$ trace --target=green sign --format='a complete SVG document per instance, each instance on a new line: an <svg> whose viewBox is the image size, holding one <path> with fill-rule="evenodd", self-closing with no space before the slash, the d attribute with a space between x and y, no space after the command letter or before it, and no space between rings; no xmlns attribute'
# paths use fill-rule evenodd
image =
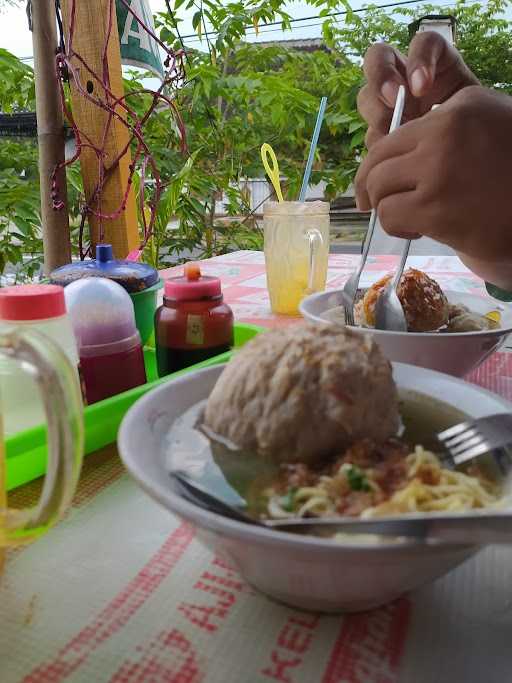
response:
<svg viewBox="0 0 512 683"><path fill-rule="evenodd" d="M121 53L122 64L134 66L149 70L159 77L163 77L164 72L158 44L137 20L121 0L116 0L117 19ZM149 4L149 0L126 0L126 4L130 6L133 13L143 21L145 25L149 27L153 33L155 32L152 13Z"/></svg>

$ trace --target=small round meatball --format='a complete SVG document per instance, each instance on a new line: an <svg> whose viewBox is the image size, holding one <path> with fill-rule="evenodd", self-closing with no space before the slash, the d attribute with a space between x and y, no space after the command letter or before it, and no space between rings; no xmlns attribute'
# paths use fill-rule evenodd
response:
<svg viewBox="0 0 512 683"><path fill-rule="evenodd" d="M451 318L448 327L448 332L456 333L481 331L491 329L491 322L483 316L469 312Z"/></svg>
<svg viewBox="0 0 512 683"><path fill-rule="evenodd" d="M240 350L226 367L209 397L205 413L205 424L212 431L236 444L242 449L251 451L276 463L301 462L311 464L338 453L360 439L366 437L380 443L395 435L399 426L398 397L390 365L370 336L357 333L334 324L318 326L302 323L288 328L266 332L257 337Z"/></svg>
<svg viewBox="0 0 512 683"><path fill-rule="evenodd" d="M496 329L500 327L499 319L499 312L495 310L494 315L497 315L497 320L491 312L487 317L471 311L461 303L449 305L449 315L448 332L470 332Z"/></svg>
<svg viewBox="0 0 512 683"><path fill-rule="evenodd" d="M449 317L449 306L448 301L438 283L423 272L412 268L402 275L397 291L398 297L403 306L409 332L425 332L434 331L446 325ZM387 274L369 288L363 299L362 305L359 309L359 316L363 325L370 327L375 327L375 307L379 295L392 279L393 274Z"/></svg>
<svg viewBox="0 0 512 683"><path fill-rule="evenodd" d="M448 317L450 321L454 318L458 317L465 314L470 313L469 308L464 305L460 303L454 304L449 304L448 313Z"/></svg>

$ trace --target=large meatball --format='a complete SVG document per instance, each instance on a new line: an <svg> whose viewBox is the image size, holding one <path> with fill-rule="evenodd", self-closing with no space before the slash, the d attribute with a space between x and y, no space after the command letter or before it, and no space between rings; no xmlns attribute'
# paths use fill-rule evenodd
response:
<svg viewBox="0 0 512 683"><path fill-rule="evenodd" d="M403 306L409 332L423 332L434 331L448 324L449 305L446 297L438 283L423 272L415 269L409 269L403 274L397 289L397 295ZM393 276L391 272L372 285L367 291L358 310L358 322L369 327L375 327L375 307L378 298Z"/></svg>
<svg viewBox="0 0 512 683"><path fill-rule="evenodd" d="M237 353L222 373L208 400L204 421L210 429L246 450L250 450L275 462L298 462L313 463L325 457L339 453L358 439L369 438L379 443L396 434L399 425L398 398L390 364L370 337L336 325L314 326L307 322L289 328L266 332L258 336Z"/></svg>

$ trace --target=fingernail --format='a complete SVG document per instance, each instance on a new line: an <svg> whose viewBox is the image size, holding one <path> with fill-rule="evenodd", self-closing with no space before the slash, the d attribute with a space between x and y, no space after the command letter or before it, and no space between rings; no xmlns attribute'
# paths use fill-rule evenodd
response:
<svg viewBox="0 0 512 683"><path fill-rule="evenodd" d="M382 96L386 102L390 107L394 107L398 92L398 83L391 81L385 81L381 88L381 92Z"/></svg>
<svg viewBox="0 0 512 683"><path fill-rule="evenodd" d="M427 85L429 78L429 73L426 67L419 67L412 73L410 81L413 95L418 96L422 95L424 90Z"/></svg>

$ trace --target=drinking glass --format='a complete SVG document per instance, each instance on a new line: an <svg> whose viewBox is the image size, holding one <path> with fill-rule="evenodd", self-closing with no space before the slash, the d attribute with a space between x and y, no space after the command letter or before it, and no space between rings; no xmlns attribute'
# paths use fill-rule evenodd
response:
<svg viewBox="0 0 512 683"><path fill-rule="evenodd" d="M268 202L264 208L264 247L267 283L272 311L279 314L297 315L300 302L305 296L325 289L328 263L330 218L328 202L295 202Z"/></svg>

